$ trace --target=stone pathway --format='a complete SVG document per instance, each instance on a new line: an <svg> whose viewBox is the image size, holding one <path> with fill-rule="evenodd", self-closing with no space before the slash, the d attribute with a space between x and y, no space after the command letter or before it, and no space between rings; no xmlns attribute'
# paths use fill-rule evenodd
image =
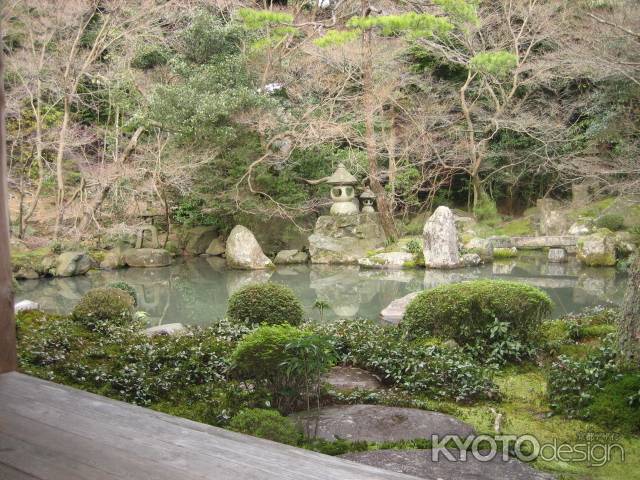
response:
<svg viewBox="0 0 640 480"><path fill-rule="evenodd" d="M406 309L408 305L420 292L413 292L403 297L398 299L391 302L387 307L382 310L380 314L383 321L394 324L398 324L402 319L404 315Z"/></svg>
<svg viewBox="0 0 640 480"><path fill-rule="evenodd" d="M359 368L346 366L336 366L331 369L323 379L328 384L337 390L349 391L357 389L370 390L378 390L382 388L379 378L373 374L365 370Z"/></svg>
<svg viewBox="0 0 640 480"><path fill-rule="evenodd" d="M427 450L379 450L345 454L341 458L399 473L402 473L429 480L552 480L556 478L552 475L538 471L516 459L502 460L501 451L491 461L480 461L467 452L466 461L460 461L460 455L458 451L450 450L453 460L449 459L441 452L437 461L432 460L432 450Z"/></svg>
<svg viewBox="0 0 640 480"><path fill-rule="evenodd" d="M428 439L433 435L457 435L464 437L475 434L471 426L452 417L441 413L409 408L392 407L373 405L350 405L323 408L319 411L301 412L290 416L297 421L307 437L316 437L331 441L339 439L354 441L365 441L378 442L423 439Z"/></svg>

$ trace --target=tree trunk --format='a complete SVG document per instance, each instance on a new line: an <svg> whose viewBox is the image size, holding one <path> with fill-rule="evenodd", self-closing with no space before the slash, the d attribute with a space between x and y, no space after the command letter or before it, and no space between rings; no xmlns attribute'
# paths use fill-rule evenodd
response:
<svg viewBox="0 0 640 480"><path fill-rule="evenodd" d="M7 197L8 193L7 175L5 121L4 66L4 59L0 50L0 373L16 370L17 365L16 356L16 336L13 301L12 272L10 261L9 240L9 217Z"/></svg>
<svg viewBox="0 0 640 480"><path fill-rule="evenodd" d="M397 232L393 217L392 210L385 191L378 178L377 149L375 134L375 106L373 93L373 69L371 45L371 30L365 30L362 37L363 57L363 96L365 124L365 138L366 148L369 165L369 180L371 189L376 196L377 206L382 226L387 240L394 241L397 237ZM362 16L368 16L370 8L368 0L361 0Z"/></svg>
<svg viewBox="0 0 640 480"><path fill-rule="evenodd" d="M619 341L621 353L621 359L624 364L635 367L640 367L640 252L636 257L630 271L623 309L619 327Z"/></svg>

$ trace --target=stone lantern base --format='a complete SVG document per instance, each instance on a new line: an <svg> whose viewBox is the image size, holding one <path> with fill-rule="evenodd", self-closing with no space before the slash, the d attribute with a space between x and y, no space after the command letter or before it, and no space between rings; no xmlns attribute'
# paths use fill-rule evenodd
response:
<svg viewBox="0 0 640 480"><path fill-rule="evenodd" d="M357 213L349 215L337 215L321 216L317 220L313 234L309 238L309 251L312 263L319 264L357 264L359 259L366 256L368 251L385 246L385 237L377 213Z"/></svg>

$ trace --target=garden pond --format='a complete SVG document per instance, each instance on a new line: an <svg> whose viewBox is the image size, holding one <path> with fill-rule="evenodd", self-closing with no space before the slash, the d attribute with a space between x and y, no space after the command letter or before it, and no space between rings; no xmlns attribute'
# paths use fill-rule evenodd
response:
<svg viewBox="0 0 640 480"><path fill-rule="evenodd" d="M242 286L252 283L270 281L288 285L301 300L310 318L321 319L321 311L313 306L320 300L328 306L322 310L322 319L342 317L379 318L380 311L392 301L409 293L443 284L481 278L505 279L524 282L541 288L548 293L554 302L554 317L567 313L580 311L585 307L603 304L620 304L623 299L627 276L611 268L583 268L573 258L566 264L548 263L544 255L531 253L512 260L505 260L478 267L454 270L362 270L357 267L318 265L281 266L271 271L243 271L226 269L224 259L216 257L179 258L173 266L162 268L133 268L110 271L92 271L85 276L22 281L16 296L18 300L28 299L40 303L43 309L67 314L88 290L118 281L127 282L137 291L138 308L149 313L151 325L178 322L185 324L206 326L214 320L224 317L229 296Z"/></svg>

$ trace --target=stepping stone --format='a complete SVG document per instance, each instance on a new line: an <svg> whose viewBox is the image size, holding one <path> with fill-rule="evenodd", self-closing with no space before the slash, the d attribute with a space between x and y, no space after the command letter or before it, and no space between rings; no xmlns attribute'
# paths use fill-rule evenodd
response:
<svg viewBox="0 0 640 480"><path fill-rule="evenodd" d="M455 460L451 460L441 453L437 461L432 461L432 450L379 450L344 454L339 457L367 465L420 478L432 480L554 480L554 476L534 469L528 465L516 459L502 460L502 451L499 449L495 457L489 461L480 461L473 456L471 452L467 452L466 461L460 461L459 452L455 450L449 450Z"/></svg>
<svg viewBox="0 0 640 480"><path fill-rule="evenodd" d="M387 307L382 310L380 314L383 321L394 324L399 324L403 317L407 307L412 300L421 292L413 292L399 299L392 301Z"/></svg>
<svg viewBox="0 0 640 480"><path fill-rule="evenodd" d="M458 435L464 437L475 434L473 428L469 425L445 414L410 408L404 408L373 405L349 405L323 408L319 411L302 412L290 415L292 419L296 421L307 437L315 437L331 441L339 439L354 441L365 441L378 442L423 439L430 439L432 435Z"/></svg>
<svg viewBox="0 0 640 480"><path fill-rule="evenodd" d="M168 336L175 336L183 334L187 331L186 327L181 323L170 323L152 327L145 329L145 334L150 337L161 335Z"/></svg>
<svg viewBox="0 0 640 480"><path fill-rule="evenodd" d="M356 389L369 390L378 390L382 388L379 378L373 374L365 370L359 368L346 366L337 366L332 368L328 374L322 379L336 390L350 391Z"/></svg>

